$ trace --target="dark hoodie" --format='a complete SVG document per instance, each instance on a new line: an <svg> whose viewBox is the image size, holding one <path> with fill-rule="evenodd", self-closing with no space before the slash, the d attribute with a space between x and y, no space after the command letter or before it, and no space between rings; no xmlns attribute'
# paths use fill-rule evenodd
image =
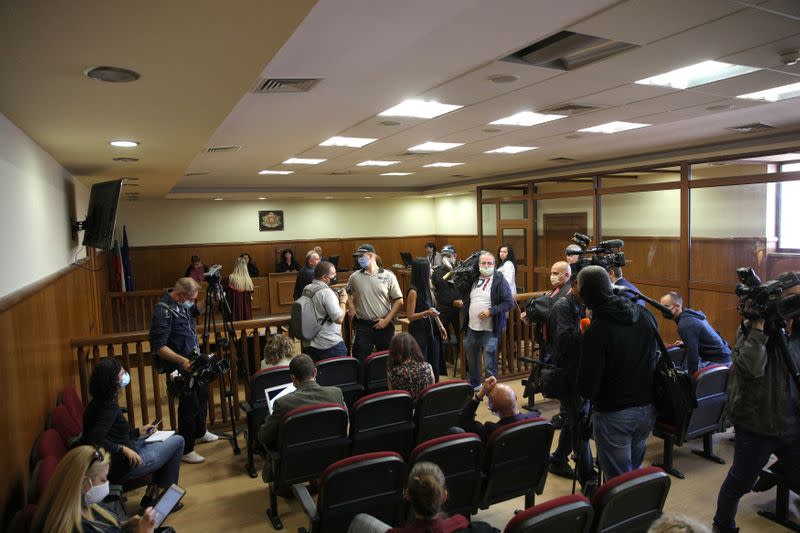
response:
<svg viewBox="0 0 800 533"><path fill-rule="evenodd" d="M652 403L653 375L656 361L655 318L648 310L621 296L610 296L603 302L593 306L591 323L584 333L578 372L578 388L581 396L591 399L593 409L599 412L611 412Z"/></svg>
<svg viewBox="0 0 800 533"><path fill-rule="evenodd" d="M703 312L686 308L675 319L678 326L678 333L685 347L685 365L690 375L694 374L698 369L700 361L731 365L731 351L729 346L711 326Z"/></svg>

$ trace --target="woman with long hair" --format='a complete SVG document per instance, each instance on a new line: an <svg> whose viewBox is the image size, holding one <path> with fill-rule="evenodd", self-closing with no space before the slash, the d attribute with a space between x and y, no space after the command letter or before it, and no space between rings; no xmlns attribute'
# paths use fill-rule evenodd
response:
<svg viewBox="0 0 800 533"><path fill-rule="evenodd" d="M44 493L39 500L36 513L34 517L32 531L39 533L103 533L129 531L140 533L149 533L154 531L155 514L151 506L145 509L142 517L137 515L123 522L107 510L97 504L109 493L108 475L110 466L110 455L104 450L89 446L78 446L67 453L61 460Z"/></svg>
<svg viewBox="0 0 800 533"><path fill-rule="evenodd" d="M233 321L252 319L252 295L254 288L253 282L248 272L247 263L243 257L239 257L235 261L233 270L227 280L228 290L226 294L232 314Z"/></svg>
<svg viewBox="0 0 800 533"><path fill-rule="evenodd" d="M512 296L516 297L517 292L516 285L516 262L513 247L507 243L500 246L497 252L497 264L496 271L501 272L509 285L511 289Z"/></svg>
<svg viewBox="0 0 800 533"><path fill-rule="evenodd" d="M175 434L160 442L145 443L145 439L155 431L156 427L149 424L139 428L132 428L119 406L118 399L121 390L130 383L130 375L114 357L106 357L97 362L91 374L89 388L91 399L84 412L82 443L107 449L111 456L109 478L115 485L151 474L151 481L141 502L141 507L147 507L155 500L160 490L165 490L178 481L181 461L185 442L182 436Z"/></svg>
<svg viewBox="0 0 800 533"><path fill-rule="evenodd" d="M412 261L411 279L408 291L405 298L406 308L406 316L410 323L409 332L415 339L425 359L433 367L435 381L439 382L440 357L442 340L447 338L447 332L439 319L439 313L435 307L436 303L431 288L431 266L427 259L417 258Z"/></svg>
<svg viewBox="0 0 800 533"><path fill-rule="evenodd" d="M430 364L424 361L422 353L417 343L410 334L403 332L394 336L391 341L387 363L387 373L388 389L393 390L406 390L415 402L421 390L434 383L434 372Z"/></svg>
<svg viewBox="0 0 800 533"><path fill-rule="evenodd" d="M281 259L277 266L277 272L294 272L300 270L300 266L294 257L292 250L287 248L281 251Z"/></svg>
<svg viewBox="0 0 800 533"><path fill-rule="evenodd" d="M240 255L240 257L244 258L247 264L248 275L249 274L251 278L259 276L259 270L255 263L252 259L249 253L245 252Z"/></svg>

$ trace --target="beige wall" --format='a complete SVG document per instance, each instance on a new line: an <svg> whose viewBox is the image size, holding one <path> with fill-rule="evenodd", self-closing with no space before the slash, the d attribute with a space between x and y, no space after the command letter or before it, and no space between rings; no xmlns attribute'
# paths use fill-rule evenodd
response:
<svg viewBox="0 0 800 533"><path fill-rule="evenodd" d="M447 196L434 199L434 204L435 234L442 235L477 235L477 220L476 199L474 191L469 193L456 196Z"/></svg>

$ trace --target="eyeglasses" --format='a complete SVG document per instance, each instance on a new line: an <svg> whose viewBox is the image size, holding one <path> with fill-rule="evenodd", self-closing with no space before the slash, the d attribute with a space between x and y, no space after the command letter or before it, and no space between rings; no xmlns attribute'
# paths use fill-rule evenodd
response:
<svg viewBox="0 0 800 533"><path fill-rule="evenodd" d="M87 467L87 471L92 467L94 463L98 462L102 462L103 458L103 456L99 449L95 447L93 451L92 457L90 462L88 466Z"/></svg>

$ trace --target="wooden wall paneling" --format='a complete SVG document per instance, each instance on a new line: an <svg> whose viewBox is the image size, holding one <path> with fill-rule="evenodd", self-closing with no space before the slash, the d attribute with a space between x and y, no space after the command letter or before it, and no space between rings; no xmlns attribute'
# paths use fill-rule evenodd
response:
<svg viewBox="0 0 800 533"><path fill-rule="evenodd" d="M752 237L744 238L691 238L691 281L707 281L729 283L733 286L737 283L736 268L746 266L753 266L761 276L765 275L765 266L763 256L759 262L758 248L758 242L763 242L764 238Z"/></svg>
<svg viewBox="0 0 800 533"><path fill-rule="evenodd" d="M647 305L648 310L652 312L658 322L659 330L665 343L668 344L678 339L677 332L677 326L674 320L664 318L662 314L651 306ZM658 301L666 293L679 290L678 282L676 281L670 286L652 285L634 282L638 289L645 295Z"/></svg>
<svg viewBox="0 0 800 533"><path fill-rule="evenodd" d="M737 310L738 300L731 286L730 292L724 292L690 289L689 294L692 309L703 311L706 315L710 324L721 333L724 338L733 346L735 342L735 334L740 322L740 317Z"/></svg>
<svg viewBox="0 0 800 533"><path fill-rule="evenodd" d="M291 312L291 306L294 301L294 290L297 274L296 272L289 272L285 273L270 273L268 277L269 293L269 314L285 314Z"/></svg>
<svg viewBox="0 0 800 533"><path fill-rule="evenodd" d="M626 264L623 268L624 277L631 279L641 279L667 281L679 281L679 250L680 246L679 237L645 237L615 236L604 235L602 240L619 239L624 240L624 247L620 250L625 254Z"/></svg>
<svg viewBox="0 0 800 533"><path fill-rule="evenodd" d="M767 257L766 277L770 279L774 279L781 274L787 272L800 272L800 255L794 254L768 254ZM766 282L766 279L761 280Z"/></svg>
<svg viewBox="0 0 800 533"><path fill-rule="evenodd" d="M438 249L441 249L444 245L449 244L454 246L459 257L462 258L466 257L475 251L479 250L480 246L480 240L477 235L438 235L434 238Z"/></svg>

